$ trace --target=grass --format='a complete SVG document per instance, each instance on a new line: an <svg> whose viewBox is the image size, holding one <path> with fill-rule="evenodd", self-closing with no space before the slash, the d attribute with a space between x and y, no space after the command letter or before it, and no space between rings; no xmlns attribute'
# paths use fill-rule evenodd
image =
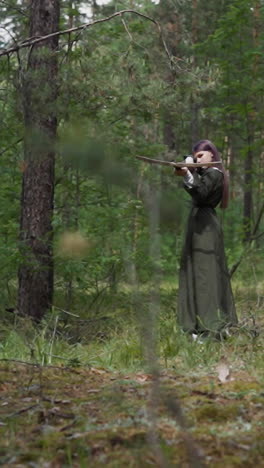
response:
<svg viewBox="0 0 264 468"><path fill-rule="evenodd" d="M79 340L73 343L68 333L75 327L74 320L68 323L65 333L65 325L57 311L54 311L42 324L37 327L29 320L17 317L12 325L2 323L0 333L1 338L0 349L0 358L25 360L43 365L58 365L95 366L103 367L110 370L129 371L141 370L145 369L144 360L144 334L142 335L142 323L131 319L126 320L122 319L123 311L117 313L107 325L106 331L102 328L101 333L96 332L96 340L89 335L89 325L82 325L82 334ZM221 342L208 341L201 346L191 340L177 328L174 312L163 310L157 331L158 352L160 365L165 368L174 367L182 371L189 369L206 369L218 362L221 357L226 356L234 366L242 365L248 369L263 368L262 350L264 345L262 333L264 322L263 315L264 307L256 309L254 315L249 305L249 313L246 317L244 298L241 302L240 326L234 329L231 337Z"/></svg>

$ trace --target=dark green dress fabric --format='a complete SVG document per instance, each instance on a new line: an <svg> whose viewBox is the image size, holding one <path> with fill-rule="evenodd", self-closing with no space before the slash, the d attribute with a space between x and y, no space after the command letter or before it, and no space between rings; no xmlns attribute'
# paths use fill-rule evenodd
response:
<svg viewBox="0 0 264 468"><path fill-rule="evenodd" d="M181 259L179 281L178 316L179 323L184 331L192 333L211 332L220 332L224 327L237 323L237 319L224 249L222 230L214 208L221 202L223 187L223 172L214 168L201 169L199 174L194 171L194 181L190 189L185 183L184 187L192 197L193 205L189 216L185 241Z"/></svg>

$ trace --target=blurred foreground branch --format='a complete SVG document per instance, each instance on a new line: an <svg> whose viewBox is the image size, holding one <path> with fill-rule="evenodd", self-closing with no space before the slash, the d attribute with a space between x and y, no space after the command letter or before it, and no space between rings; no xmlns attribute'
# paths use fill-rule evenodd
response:
<svg viewBox="0 0 264 468"><path fill-rule="evenodd" d="M149 306L143 316L145 320L143 324L143 333L145 357L147 366L152 376L152 380L148 405L148 415L150 426L148 436L149 443L153 451L157 465L161 468L167 468L169 465L166 455L163 450L159 434L160 405L165 407L173 418L181 430L181 434L185 447L188 460L188 466L191 468L205 468L203 451L196 444L188 428L188 424L180 403L175 394L169 393L162 385L157 353L158 343L158 322L160 310L160 290L162 274L160 260L161 262L160 219L160 204L161 194L160 181L158 181L152 186L144 182L143 191L143 195L146 207L148 211L149 225L149 257L152 265L151 286Z"/></svg>

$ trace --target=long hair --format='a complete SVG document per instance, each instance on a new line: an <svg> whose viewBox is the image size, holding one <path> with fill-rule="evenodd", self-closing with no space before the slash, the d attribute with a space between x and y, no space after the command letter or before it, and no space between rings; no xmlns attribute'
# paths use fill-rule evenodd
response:
<svg viewBox="0 0 264 468"><path fill-rule="evenodd" d="M215 145L209 140L199 140L193 147L193 153L196 153L200 151L210 151L213 155L212 161L219 161L221 160L217 149ZM222 163L220 164L216 164L214 167L218 168L222 172L224 176L223 187L223 192L220 207L223 209L227 208L228 204L229 192L229 182L228 175L224 168L223 164Z"/></svg>

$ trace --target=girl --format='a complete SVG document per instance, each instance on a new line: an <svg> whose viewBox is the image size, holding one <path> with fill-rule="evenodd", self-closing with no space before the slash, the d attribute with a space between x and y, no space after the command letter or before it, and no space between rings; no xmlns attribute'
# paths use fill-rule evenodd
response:
<svg viewBox="0 0 264 468"><path fill-rule="evenodd" d="M222 164L208 167L206 163L213 161L221 161L218 152L213 143L208 140L201 140L193 147L193 154L196 161L204 164L202 168L197 169L192 173L186 168L176 172L177 175L182 175L184 179L184 188L192 197L192 208L189 216L185 241L180 264L178 310L178 318L180 325L184 331L193 334L194 340L200 334L205 335L212 333L219 336L225 327L238 323L237 319L224 249L222 230L214 208L220 203L221 208L226 208L228 203L228 180Z"/></svg>

